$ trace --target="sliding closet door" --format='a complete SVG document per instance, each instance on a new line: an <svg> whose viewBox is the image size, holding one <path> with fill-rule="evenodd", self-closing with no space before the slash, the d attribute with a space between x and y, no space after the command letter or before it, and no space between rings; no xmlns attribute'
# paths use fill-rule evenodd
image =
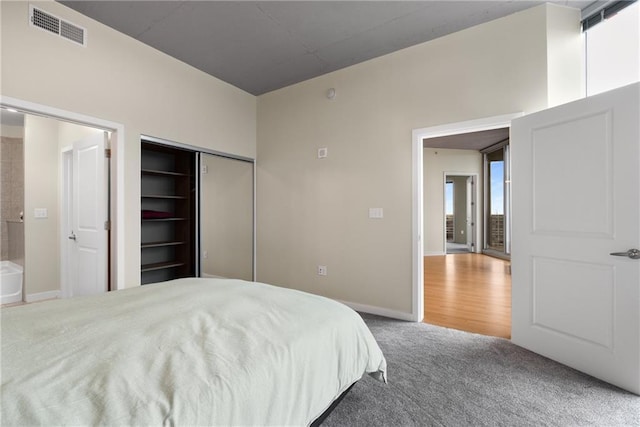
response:
<svg viewBox="0 0 640 427"><path fill-rule="evenodd" d="M246 161L201 153L200 222L201 276L253 280L254 228L254 190L253 163Z"/></svg>

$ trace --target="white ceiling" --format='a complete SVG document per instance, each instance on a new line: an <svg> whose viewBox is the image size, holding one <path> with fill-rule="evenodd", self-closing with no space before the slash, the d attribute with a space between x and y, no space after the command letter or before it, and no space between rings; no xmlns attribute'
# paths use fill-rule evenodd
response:
<svg viewBox="0 0 640 427"><path fill-rule="evenodd" d="M255 95L271 91L488 21L544 3L540 0L482 1L178 1L59 1L63 4L207 73ZM584 9L595 1L560 0L552 3Z"/></svg>

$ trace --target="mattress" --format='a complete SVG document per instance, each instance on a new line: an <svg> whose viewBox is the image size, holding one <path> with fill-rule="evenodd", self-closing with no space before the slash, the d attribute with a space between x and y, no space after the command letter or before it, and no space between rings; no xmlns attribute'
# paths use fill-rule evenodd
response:
<svg viewBox="0 0 640 427"><path fill-rule="evenodd" d="M308 425L328 408L338 396L366 373L386 382L386 361L374 338L358 314L346 306L326 298L270 285L235 280L191 278L155 284L94 296L46 302L0 309L2 324L1 401L2 425Z"/></svg>

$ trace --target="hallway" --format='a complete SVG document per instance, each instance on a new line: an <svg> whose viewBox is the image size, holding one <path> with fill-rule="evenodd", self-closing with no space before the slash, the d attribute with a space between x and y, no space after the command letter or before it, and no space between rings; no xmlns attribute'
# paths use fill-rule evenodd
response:
<svg viewBox="0 0 640 427"><path fill-rule="evenodd" d="M511 277L509 273L509 262L480 254L457 254L442 256L424 257L424 305L425 313L424 322L441 326L487 335L501 337L509 339L511 335Z"/></svg>

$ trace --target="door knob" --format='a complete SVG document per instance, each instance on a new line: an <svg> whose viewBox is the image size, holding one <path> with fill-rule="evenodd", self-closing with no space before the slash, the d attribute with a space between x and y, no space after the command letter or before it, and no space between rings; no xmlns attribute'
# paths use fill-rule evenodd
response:
<svg viewBox="0 0 640 427"><path fill-rule="evenodd" d="M76 241L76 236L72 230L70 237L69 235L68 238L68 239Z"/></svg>
<svg viewBox="0 0 640 427"><path fill-rule="evenodd" d="M632 259L640 259L640 250L638 249L629 249L628 251L624 252L618 252L610 253L610 255L615 256L625 256Z"/></svg>

